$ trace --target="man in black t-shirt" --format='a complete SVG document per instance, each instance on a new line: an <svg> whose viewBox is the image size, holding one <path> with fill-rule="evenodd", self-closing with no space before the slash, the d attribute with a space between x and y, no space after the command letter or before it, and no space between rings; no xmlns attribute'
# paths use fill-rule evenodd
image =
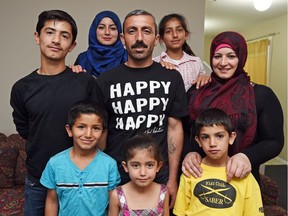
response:
<svg viewBox="0 0 288 216"><path fill-rule="evenodd" d="M156 23L152 14L142 10L136 10L129 13L126 17L123 24L123 32L121 39L127 50L128 54L128 62L102 74L97 80L97 84L103 97L102 101L109 115L107 142L103 142L102 148L105 148L105 152L117 160L121 177L121 185L129 181L129 177L121 167L121 163L124 158L124 154L123 150L126 140L140 133L150 134L157 139L166 164L165 168L158 173L155 180L159 183L167 184L170 196L170 209L174 206L178 185L177 180L180 157L183 145L183 131L182 124L180 119L187 115L187 105L184 86L182 78L178 71L165 69L159 63L153 62L152 57L153 50L159 40Z"/></svg>

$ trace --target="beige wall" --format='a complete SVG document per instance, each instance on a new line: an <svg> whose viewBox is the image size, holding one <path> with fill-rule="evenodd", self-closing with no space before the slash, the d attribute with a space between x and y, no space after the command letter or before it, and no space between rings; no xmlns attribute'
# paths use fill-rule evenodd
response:
<svg viewBox="0 0 288 216"><path fill-rule="evenodd" d="M271 70L268 87L271 87L279 99L283 109L284 115L284 122L285 144L283 150L279 156L280 160L279 163L286 161L287 164L287 133L288 135L287 118L288 113L287 106L287 80L288 82L287 73L287 15L284 15L271 20L260 24L250 29L242 29L240 32L247 40L252 39L266 35L272 33L276 33L276 35L272 37L272 55ZM205 39L204 57L205 61L209 62L209 55L210 44L213 37L208 35ZM276 164L278 162L274 160Z"/></svg>
<svg viewBox="0 0 288 216"><path fill-rule="evenodd" d="M1 77L0 82L0 132L4 133L8 135L15 132L15 127L12 121L11 114L12 110L9 103L11 87L17 80L30 73L39 66L39 49L34 40L33 35L39 13L44 10L55 9L61 9L66 11L72 15L78 24L79 32L77 40L77 47L67 56L67 65L73 64L78 54L87 49L88 40L88 31L91 23L97 13L103 10L112 10L118 14L122 21L126 14L135 9L144 9L155 15L157 22L165 15L169 13L182 13L188 20L191 33L192 33L189 42L196 54L201 57L203 56L204 30L204 19L205 1L193 0L179 2L172 0L149 0L143 1L127 0L123 1L115 0L104 1L96 0L87 0L83 1L73 0L51 0L47 1L31 0L27 1L7 0L0 0L0 30L1 28L0 53ZM154 55L158 55L163 47L159 46L155 50Z"/></svg>

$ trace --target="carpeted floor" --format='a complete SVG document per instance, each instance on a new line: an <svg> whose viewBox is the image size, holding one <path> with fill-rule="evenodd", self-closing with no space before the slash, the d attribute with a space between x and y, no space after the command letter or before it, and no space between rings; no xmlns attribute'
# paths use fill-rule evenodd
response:
<svg viewBox="0 0 288 216"><path fill-rule="evenodd" d="M265 168L265 174L276 181L280 189L279 205L287 210L287 165L266 165Z"/></svg>

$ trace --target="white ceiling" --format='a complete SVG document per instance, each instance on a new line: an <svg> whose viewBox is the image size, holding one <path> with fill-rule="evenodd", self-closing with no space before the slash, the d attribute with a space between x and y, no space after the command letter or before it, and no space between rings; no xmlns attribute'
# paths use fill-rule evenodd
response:
<svg viewBox="0 0 288 216"><path fill-rule="evenodd" d="M287 0L272 0L272 4L270 8L266 11L260 12L255 10L253 4L253 0L205 0L205 28L204 26L205 35L215 35L223 31L229 30L240 31L245 28L254 26L258 24L266 21L273 18L287 14Z"/></svg>

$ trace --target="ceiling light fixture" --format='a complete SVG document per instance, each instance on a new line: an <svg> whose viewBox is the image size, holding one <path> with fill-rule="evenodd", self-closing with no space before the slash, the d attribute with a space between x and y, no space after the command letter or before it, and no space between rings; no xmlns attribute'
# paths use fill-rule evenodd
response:
<svg viewBox="0 0 288 216"><path fill-rule="evenodd" d="M271 4L272 4L272 0L254 0L254 6L256 10L261 11L265 11L270 8Z"/></svg>

